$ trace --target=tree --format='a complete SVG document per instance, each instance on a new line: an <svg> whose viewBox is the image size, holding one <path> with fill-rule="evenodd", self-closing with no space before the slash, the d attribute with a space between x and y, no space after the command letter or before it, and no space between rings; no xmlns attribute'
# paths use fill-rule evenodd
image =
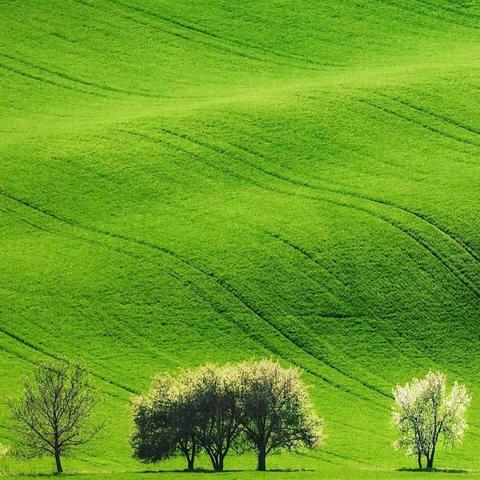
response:
<svg viewBox="0 0 480 480"><path fill-rule="evenodd" d="M256 449L258 461L257 470L262 471L266 470L266 458L269 453L284 449L291 449L302 446L313 448L319 445L323 430L323 422L314 414L309 402L306 390L300 380L298 370L282 368L279 363L267 360L257 362L249 362L239 365L239 373L241 413L241 428L247 439Z"/></svg>
<svg viewBox="0 0 480 480"><path fill-rule="evenodd" d="M89 429L86 425L97 403L97 395L90 384L88 374L79 365L70 365L64 361L40 364L35 370L33 381L24 379L24 392L19 398L11 400L9 404L13 419L17 423L20 435L16 448L17 454L27 458L31 458L50 454L55 457L57 473L63 473L61 457L75 447L88 443L100 431L101 425Z"/></svg>
<svg viewBox="0 0 480 480"><path fill-rule="evenodd" d="M238 438L240 425L239 404L239 392L236 371L234 367L230 366L219 367L214 364L201 367L191 374L187 374L184 381L190 385L196 414L196 434L198 439L210 458L214 471L223 471L224 465L224 459Z"/></svg>
<svg viewBox="0 0 480 480"><path fill-rule="evenodd" d="M200 452L200 446L196 436L196 417L190 387L182 378L176 379L169 375L160 375L155 378L154 383L149 393L134 400L132 407L135 429L131 439L131 444L134 450L134 456L138 459L145 462L153 462L171 457L180 453L186 458L188 471L194 470L195 456Z"/></svg>
<svg viewBox="0 0 480 480"><path fill-rule="evenodd" d="M465 411L472 400L465 386L455 382L449 394L447 394L447 377L443 373L429 372L424 379L415 379L403 386L397 385L393 392L395 400L393 415L393 420L399 431L401 437L394 444L395 448L405 450L407 455L413 455L417 457L418 467L422 470L422 456L426 459L426 467L429 472L433 469L435 456L439 439L442 438L445 446L452 447L460 443L468 426L465 417Z"/></svg>

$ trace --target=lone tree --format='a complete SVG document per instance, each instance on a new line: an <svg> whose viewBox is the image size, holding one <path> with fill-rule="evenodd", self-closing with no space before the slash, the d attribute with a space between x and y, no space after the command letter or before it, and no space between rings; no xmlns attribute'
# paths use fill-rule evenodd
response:
<svg viewBox="0 0 480 480"><path fill-rule="evenodd" d="M195 429L196 425L196 416L190 388L182 379L176 379L169 375L160 375L155 378L154 383L149 393L134 400L132 410L135 429L131 439L131 444L134 450L134 457L144 462L154 462L180 454L184 456L187 461L187 467L189 471L194 470L194 461L201 448L198 441Z"/></svg>
<svg viewBox="0 0 480 480"><path fill-rule="evenodd" d="M241 398L241 427L246 438L254 447L257 453L257 470L262 471L266 470L266 458L269 453L278 451L282 449L292 449L303 446L310 448L319 446L323 431L323 422L314 413L309 403L306 389L300 380L298 369L284 369L276 362L265 360L258 362L244 363L239 366L239 375Z"/></svg>
<svg viewBox="0 0 480 480"><path fill-rule="evenodd" d="M235 367L228 365L221 367L214 365L207 365L201 367L191 374L185 376L185 381L190 385L194 400L196 415L196 430L198 439L210 458L214 471L224 471L224 459L237 440L240 430L240 410L238 381Z"/></svg>
<svg viewBox="0 0 480 480"><path fill-rule="evenodd" d="M471 398L465 386L456 382L448 395L446 387L447 377L443 373L429 372L424 379L415 379L403 386L397 385L393 392L396 404L393 413L393 420L399 431L401 437L394 444L395 448L405 450L407 455L417 456L418 468L422 471L422 457L426 458L426 468L429 472L433 469L435 456L439 439L442 438L444 445L448 447L453 447L461 442L468 425L465 416L466 409L471 402Z"/></svg>
<svg viewBox="0 0 480 480"><path fill-rule="evenodd" d="M97 403L97 396L90 384L87 373L79 365L71 365L62 361L39 365L35 370L33 380L24 379L24 393L16 399L10 400L9 404L13 418L18 425L20 437L16 446L16 453L25 458L32 458L50 454L55 457L57 473L63 473L61 457L73 448L87 443L97 434L101 426L87 428L86 424Z"/></svg>

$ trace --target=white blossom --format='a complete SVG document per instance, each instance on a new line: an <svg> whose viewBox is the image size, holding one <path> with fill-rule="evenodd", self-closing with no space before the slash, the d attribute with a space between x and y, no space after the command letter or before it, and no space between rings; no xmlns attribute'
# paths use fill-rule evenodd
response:
<svg viewBox="0 0 480 480"><path fill-rule="evenodd" d="M393 411L393 420L401 436L394 444L395 449L403 449L407 455L413 455L417 457L419 468L422 469L422 457L426 457L428 470L432 469L438 441L442 439L445 446L452 447L460 443L468 426L465 416L465 412L471 401L471 397L468 393L466 387L456 382L448 395L447 392L447 378L445 374L437 372L429 372L424 379L415 379L403 386L397 385L393 392L395 403Z"/></svg>

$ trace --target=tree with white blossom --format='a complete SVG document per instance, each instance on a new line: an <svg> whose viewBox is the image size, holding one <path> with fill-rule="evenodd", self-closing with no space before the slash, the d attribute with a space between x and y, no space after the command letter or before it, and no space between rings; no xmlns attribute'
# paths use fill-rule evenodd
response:
<svg viewBox="0 0 480 480"><path fill-rule="evenodd" d="M403 386L397 385L393 392L395 403L393 414L394 423L401 437L393 444L395 448L404 450L407 455L416 456L419 469L422 470L422 460L425 456L427 470L432 471L439 440L447 447L453 447L461 443L465 432L468 426L465 416L466 410L471 401L471 397L464 385L455 382L451 390L447 394L447 378L445 374L437 372L429 372L424 379L415 379Z"/></svg>

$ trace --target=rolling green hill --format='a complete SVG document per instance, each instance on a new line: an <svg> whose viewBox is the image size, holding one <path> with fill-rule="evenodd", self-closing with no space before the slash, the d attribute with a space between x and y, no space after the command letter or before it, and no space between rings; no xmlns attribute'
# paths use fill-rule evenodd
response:
<svg viewBox="0 0 480 480"><path fill-rule="evenodd" d="M147 389L153 373L203 364L273 356L303 369L316 408L327 424L327 439L321 452L278 456L271 461L272 468L313 470L304 478L332 476L386 478L394 467L414 467L416 463L391 449L394 433L390 421L392 386L437 368L466 383L474 395L464 447L438 456L438 467L480 470L480 6L475 0L242 1L98 0L2 0L0 6L0 398L19 392L21 375L30 373L34 364L52 357L84 361L105 397L99 415L109 420L103 436L65 464L66 471L132 472L146 469L130 458L128 403L133 394ZM12 471L49 472L50 459L27 463L11 462ZM9 443L14 435L5 406L0 407L0 442ZM227 457L227 469L253 469L253 459L244 457ZM157 468L184 468L181 461L168 461Z"/></svg>

